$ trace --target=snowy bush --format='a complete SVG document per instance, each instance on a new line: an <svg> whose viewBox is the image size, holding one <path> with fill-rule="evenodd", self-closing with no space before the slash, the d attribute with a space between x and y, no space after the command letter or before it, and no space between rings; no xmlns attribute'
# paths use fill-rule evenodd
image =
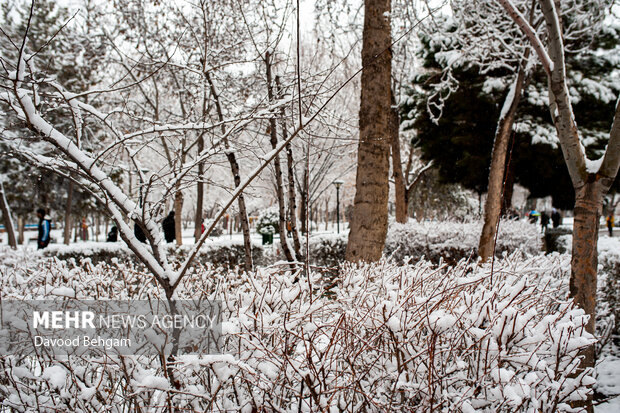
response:
<svg viewBox="0 0 620 413"><path fill-rule="evenodd" d="M260 227L257 232L262 235L269 235L277 233L274 227L275 226L270 225L264 225Z"/></svg>
<svg viewBox="0 0 620 413"><path fill-rule="evenodd" d="M270 208L261 212L258 217L256 225L256 229L259 234L265 235L278 233L279 229L279 214L277 208Z"/></svg>
<svg viewBox="0 0 620 413"><path fill-rule="evenodd" d="M427 221L421 222L410 220L405 224L394 223L389 229L384 252L399 262L404 262L409 259L417 260L423 257L433 262L437 263L441 261L453 264L464 258L472 257L476 253L482 227L482 223L477 221L469 222ZM524 221L510 221L500 221L499 232L497 238L496 255L500 256L504 253L511 253L518 250L534 255L539 254L542 247L541 237L536 226Z"/></svg>
<svg viewBox="0 0 620 413"><path fill-rule="evenodd" d="M314 265L330 267L335 267L344 261L348 237L346 234L323 234L321 235L311 237L310 242L310 257L311 261Z"/></svg>
<svg viewBox="0 0 620 413"><path fill-rule="evenodd" d="M71 411L75 412L145 410L153 412L177 411L436 411L440 412L571 411L568 402L584 398L593 381L590 370L577 374L578 351L594 341L585 331L586 316L564 300L569 260L558 254L525 259L518 254L496 261L493 273L488 266L479 267L462 261L456 267L437 267L427 262L398 266L386 261L370 265L343 267L340 282L326 293L319 274L311 273L309 278L272 268L241 275L203 268L184 279L176 294L180 298L206 298L223 300L225 354L167 357L120 357L110 353L94 360L43 353L36 356L0 356L0 397L3 407L23 411ZM47 297L64 288L62 296L132 299L157 296L163 294L148 276L123 263L77 266L54 259L34 260L24 254L8 252L0 265L3 276L2 298Z"/></svg>
<svg viewBox="0 0 620 413"><path fill-rule="evenodd" d="M596 322L597 334L600 338L600 342L597 348L597 352L611 339L612 334L620 334L620 239L616 238L603 237L599 237L598 244L598 277L597 282L598 286L597 299L597 317ZM568 256L572 250L572 235L563 235L558 238L558 243Z"/></svg>
<svg viewBox="0 0 620 413"><path fill-rule="evenodd" d="M94 264L117 261L139 265L137 259L131 250L123 243L90 242L66 246L58 244L52 244L41 253L48 257L55 257L61 260L74 260L77 264L84 261ZM216 244L203 246L199 251L195 259L203 265L212 265L230 269L243 266L243 262L245 251L243 244L232 242L220 242ZM168 244L166 248L173 264L178 264L183 261L194 245L185 245L179 246ZM254 262L258 265L266 264L263 249L260 245L252 245L252 254Z"/></svg>
<svg viewBox="0 0 620 413"><path fill-rule="evenodd" d="M602 295L598 301L598 312L604 315L608 314L614 318L613 333L620 334L620 239L616 238L600 238L598 243L599 259L599 286L602 286Z"/></svg>

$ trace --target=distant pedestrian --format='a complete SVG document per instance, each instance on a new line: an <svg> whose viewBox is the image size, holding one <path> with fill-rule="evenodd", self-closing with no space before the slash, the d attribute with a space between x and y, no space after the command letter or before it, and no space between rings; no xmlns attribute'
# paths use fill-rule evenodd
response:
<svg viewBox="0 0 620 413"><path fill-rule="evenodd" d="M542 233L546 232L550 221L550 218L548 214L544 211L541 214L541 231Z"/></svg>
<svg viewBox="0 0 620 413"><path fill-rule="evenodd" d="M88 239L88 230L89 226L86 220L86 218L82 218L81 227L81 237L83 241L87 241Z"/></svg>
<svg viewBox="0 0 620 413"><path fill-rule="evenodd" d="M557 209L554 208L552 212L551 219L553 224L553 228L557 228L561 225L562 221L562 217L560 213Z"/></svg>
<svg viewBox="0 0 620 413"><path fill-rule="evenodd" d="M46 248L49 244L51 237L50 230L51 232L51 222L50 218L46 214L46 210L40 207L36 212L39 219L38 229L37 246L38 249L42 249Z"/></svg>
<svg viewBox="0 0 620 413"><path fill-rule="evenodd" d="M117 226L112 226L107 236L107 242L117 242L118 238L118 230Z"/></svg>
<svg viewBox="0 0 620 413"><path fill-rule="evenodd" d="M173 209L163 221L162 226L166 242L170 243L175 241L175 213Z"/></svg>
<svg viewBox="0 0 620 413"><path fill-rule="evenodd" d="M529 221L530 223L535 224L538 220L538 216L540 216L540 213L534 209L530 211L528 215Z"/></svg>
<svg viewBox="0 0 620 413"><path fill-rule="evenodd" d="M607 216L606 220L607 226L609 232L609 236L612 237L613 237L613 229L615 222L614 216L613 213L611 213Z"/></svg>

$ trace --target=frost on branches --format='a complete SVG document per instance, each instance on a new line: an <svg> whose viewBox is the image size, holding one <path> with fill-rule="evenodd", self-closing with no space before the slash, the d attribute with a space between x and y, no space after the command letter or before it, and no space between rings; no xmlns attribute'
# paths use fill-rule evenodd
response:
<svg viewBox="0 0 620 413"><path fill-rule="evenodd" d="M61 357L47 353L36 356L0 356L0 395L4 406L20 411L124 411L128 409L214 411L394 411L490 412L505 411L570 412L569 401L583 399L594 381L589 370L576 375L579 350L595 341L584 329L588 318L565 300L569 258L556 255L527 258L517 254L496 261L494 267L471 265L463 261L454 267L433 265L426 262L397 266L388 261L341 269L340 281L327 292L319 274L312 273L309 280L299 273L299 283L289 274L270 268L242 275L202 268L183 279L177 291L178 298L206 298L223 300L225 355L180 356L172 363L162 366L163 357L121 357L109 351L96 360ZM22 252L5 251L1 270L5 274L2 298L48 298L50 289L70 288L76 298L138 299L165 295L149 276L122 264L79 267L53 259L33 259Z"/></svg>

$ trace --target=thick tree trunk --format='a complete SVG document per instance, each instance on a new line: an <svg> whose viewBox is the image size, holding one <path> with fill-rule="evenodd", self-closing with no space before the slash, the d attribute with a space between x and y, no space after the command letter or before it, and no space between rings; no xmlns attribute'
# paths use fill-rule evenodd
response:
<svg viewBox="0 0 620 413"><path fill-rule="evenodd" d="M365 0L365 13L363 34L361 92L359 121L360 133L353 215L350 224L350 231L346 254L347 261L376 261L382 256L387 232L388 204L388 186L390 143L391 81L391 26L390 22L391 0Z"/></svg>
<svg viewBox="0 0 620 413"><path fill-rule="evenodd" d="M484 212L484 222L478 249L478 254L482 262L487 261L494 253L496 232L501 213L503 180L505 170L507 150L516 112L522 91L526 75L525 70L525 62L521 66L506 98L503 106L495 136L489 175L488 192Z"/></svg>
<svg viewBox="0 0 620 413"><path fill-rule="evenodd" d="M176 245L180 246L183 242L182 237L182 218L184 197L179 184L177 186L174 198L175 223L175 233Z"/></svg>
<svg viewBox="0 0 620 413"><path fill-rule="evenodd" d="M286 258L290 263L296 260L289 246L286 234L287 230L286 208L284 196L280 158L279 153L274 159L274 164L279 217L279 227L280 243ZM274 97L272 79L270 55L267 51L265 56L267 89L269 102L273 103ZM270 125L270 142L272 149L276 149L278 144L277 131L277 123L275 117L271 117L269 121Z"/></svg>
<svg viewBox="0 0 620 413"><path fill-rule="evenodd" d="M390 116L391 151L392 153L392 164L395 194L396 222L401 223L406 223L408 219L407 208L407 193L401 160L401 153L399 127L400 121L398 109L395 104L392 92L392 106Z"/></svg>
<svg viewBox="0 0 620 413"><path fill-rule="evenodd" d="M196 188L197 188L196 209L194 223L195 228L194 233L195 242L198 242L202 233L204 193L204 185L203 181L204 169L204 163L200 162L198 165L198 178ZM204 139L203 134L200 134L197 145L197 153L199 154L203 152L204 146Z"/></svg>
<svg viewBox="0 0 620 413"><path fill-rule="evenodd" d="M574 212L574 218L570 288L570 294L578 305L591 316L586 329L593 334L595 330L595 316L598 256L597 251L597 246L600 214L603 196L599 183L594 180L588 183L576 192L576 200Z"/></svg>
<svg viewBox="0 0 620 413"><path fill-rule="evenodd" d="M16 249L17 247L17 243L15 235L15 231L14 227L11 213L10 208L8 202L6 198L5 191L2 181L0 181L0 208L2 212L4 226L8 236L8 243L11 248Z"/></svg>
<svg viewBox="0 0 620 413"><path fill-rule="evenodd" d="M602 206L603 195L600 184L593 176L591 181L576 191L576 201L574 211L574 218L570 286L570 295L573 299L575 304L586 312L590 317L586 329L591 335L595 333L598 255L597 248L600 213ZM592 345L581 351L583 358L580 365L580 369L593 368L595 364L595 347ZM585 408L586 412L590 413L594 412L591 396L586 402L577 402L572 406Z"/></svg>
<svg viewBox="0 0 620 413"><path fill-rule="evenodd" d="M69 245L71 240L72 218L72 207L73 189L74 183L70 180L67 195L67 201L66 205L63 235L63 240L65 245Z"/></svg>

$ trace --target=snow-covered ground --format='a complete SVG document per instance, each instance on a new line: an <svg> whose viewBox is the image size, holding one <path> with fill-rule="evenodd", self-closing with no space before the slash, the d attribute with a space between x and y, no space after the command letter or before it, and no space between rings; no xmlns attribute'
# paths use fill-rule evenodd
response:
<svg viewBox="0 0 620 413"><path fill-rule="evenodd" d="M596 388L598 392L608 397L608 400L595 406L595 413L620 413L620 348L618 345L620 338L616 338L616 343L612 343L603 349L603 354L597 362L596 370L597 374L597 381Z"/></svg>

